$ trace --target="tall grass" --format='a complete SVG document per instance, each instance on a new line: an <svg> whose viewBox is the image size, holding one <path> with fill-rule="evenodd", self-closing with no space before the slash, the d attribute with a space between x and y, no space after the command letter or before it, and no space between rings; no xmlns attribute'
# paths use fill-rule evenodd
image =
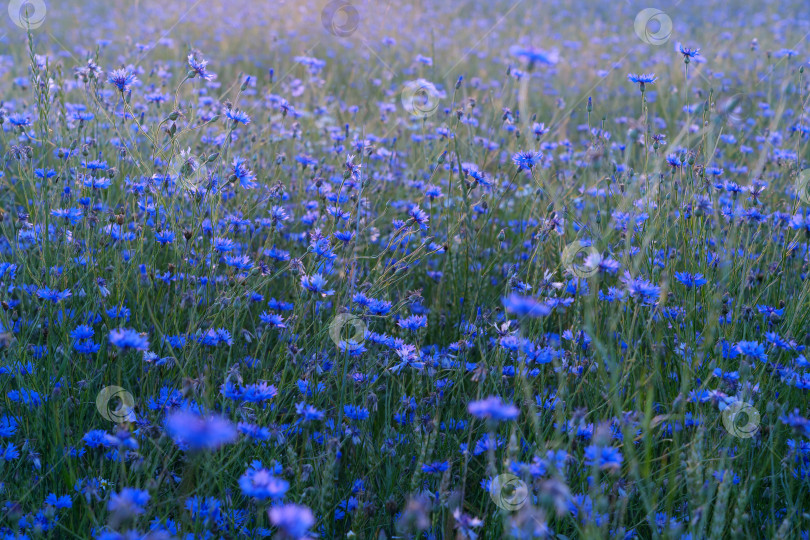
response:
<svg viewBox="0 0 810 540"><path fill-rule="evenodd" d="M809 215L807 29L799 4L676 6L668 12L676 31L658 48L635 34L632 20L644 6L582 3L355 3L361 21L342 38L323 28L322 6L138 2L115 11L105 4L50 5L42 28L24 30L10 24L2 79L2 150L0 430L0 528L10 538L476 538L795 538L808 536L807 336ZM627 74L654 72L658 80L641 89ZM677 41L702 53L688 62L673 47ZM201 59L217 79L203 81Z"/></svg>

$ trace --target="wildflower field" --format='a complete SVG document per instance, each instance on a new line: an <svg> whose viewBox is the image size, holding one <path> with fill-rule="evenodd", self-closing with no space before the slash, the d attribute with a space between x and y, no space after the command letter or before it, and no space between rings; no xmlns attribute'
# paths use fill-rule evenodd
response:
<svg viewBox="0 0 810 540"><path fill-rule="evenodd" d="M673 2L659 5L591 0L321 0L264 2L207 0L70 1L11 0L0 28L0 535L7 539L393 539L810 538L810 292L810 7L805 0Z"/></svg>

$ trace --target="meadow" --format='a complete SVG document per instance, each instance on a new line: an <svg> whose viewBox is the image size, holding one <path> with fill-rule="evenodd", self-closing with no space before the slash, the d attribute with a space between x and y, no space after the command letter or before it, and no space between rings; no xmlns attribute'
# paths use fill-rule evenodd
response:
<svg viewBox="0 0 810 540"><path fill-rule="evenodd" d="M804 0L642 3L587 0L335 0L309 1L134 0L130 2L12 0L0 26L0 532L4 539L164 540L169 539L600 539L810 538L810 362L803 353L810 340L810 9Z"/></svg>

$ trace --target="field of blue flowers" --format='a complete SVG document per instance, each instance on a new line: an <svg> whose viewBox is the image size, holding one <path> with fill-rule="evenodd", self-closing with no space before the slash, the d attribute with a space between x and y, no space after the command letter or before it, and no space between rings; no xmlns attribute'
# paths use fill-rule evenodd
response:
<svg viewBox="0 0 810 540"><path fill-rule="evenodd" d="M0 531L4 539L393 539L810 538L810 362L804 353L810 339L810 10L805 0L673 2L660 6L592 0L329 0L311 1L132 0L127 2L11 0L0 28Z"/></svg>

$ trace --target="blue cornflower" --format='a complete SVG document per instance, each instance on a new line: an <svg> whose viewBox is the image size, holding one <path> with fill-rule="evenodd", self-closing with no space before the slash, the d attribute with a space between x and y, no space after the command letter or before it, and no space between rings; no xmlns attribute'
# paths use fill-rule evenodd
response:
<svg viewBox="0 0 810 540"><path fill-rule="evenodd" d="M585 464L589 466L597 466L598 468L616 471L620 468L623 461L623 456L618 448L608 447L603 447L595 445L591 445L585 448Z"/></svg>
<svg viewBox="0 0 810 540"><path fill-rule="evenodd" d="M186 500L185 507L191 514L194 521L200 521L204 523L210 521L217 521L222 517L221 508L221 502L214 497L210 497L203 499L197 496L194 496Z"/></svg>
<svg viewBox="0 0 810 540"><path fill-rule="evenodd" d="M333 235L339 240L345 244L349 243L354 237L354 232L350 231L336 231Z"/></svg>
<svg viewBox="0 0 810 540"><path fill-rule="evenodd" d="M108 503L108 510L116 515L120 519L127 519L134 516L145 513L145 506L151 498L147 491L131 488L124 488L120 493L112 494Z"/></svg>
<svg viewBox="0 0 810 540"><path fill-rule="evenodd" d="M199 76L202 80L211 81L216 78L216 74L208 71L207 67L208 61L197 57L194 52L188 55L188 64L193 74L192 76Z"/></svg>
<svg viewBox="0 0 810 540"><path fill-rule="evenodd" d="M134 83L138 80L134 73L128 68L123 68L121 69L113 70L109 75L108 82L118 88L121 93L127 92Z"/></svg>
<svg viewBox="0 0 810 540"><path fill-rule="evenodd" d="M20 453L16 448L14 443L9 443L4 450L0 445L0 455L4 461L12 461L20 457Z"/></svg>
<svg viewBox="0 0 810 540"><path fill-rule="evenodd" d="M695 48L693 49L688 47L684 47L681 43L676 43L676 51L683 55L685 62L688 63L690 58L696 58L699 54L700 48Z"/></svg>
<svg viewBox="0 0 810 540"><path fill-rule="evenodd" d="M791 427L806 438L810 438L810 420L801 416L799 409L795 409L793 412L780 416L779 420L784 424Z"/></svg>
<svg viewBox="0 0 810 540"><path fill-rule="evenodd" d="M59 497L54 494L56 493L50 493L45 500L45 504L53 507L59 509L72 508L72 500L70 495L66 495Z"/></svg>
<svg viewBox="0 0 810 540"><path fill-rule="evenodd" d="M397 354L401 360L400 363L391 368L393 373L398 373L403 369L410 366L420 372L424 367L424 362L420 360L420 356L418 351L414 345L405 344L395 349Z"/></svg>
<svg viewBox="0 0 810 540"><path fill-rule="evenodd" d="M105 170L109 167L106 161L99 159L98 160L82 161L82 166L90 170Z"/></svg>
<svg viewBox="0 0 810 540"><path fill-rule="evenodd" d="M539 140L541 136L550 131L549 127L546 127L544 123L540 123L534 122L532 127L532 131L535 135L536 139Z"/></svg>
<svg viewBox="0 0 810 540"><path fill-rule="evenodd" d="M74 350L81 354L94 354L100 350L100 344L96 343L91 339L76 341L74 344Z"/></svg>
<svg viewBox="0 0 810 540"><path fill-rule="evenodd" d="M330 242L328 238L317 238L313 237L312 241L309 247L310 251L321 257L328 259L334 259L336 255L331 248Z"/></svg>
<svg viewBox="0 0 810 540"><path fill-rule="evenodd" d="M231 108L226 110L226 117L230 119L234 122L234 125L241 123L244 124L250 124L251 120L247 113L239 110L235 110Z"/></svg>
<svg viewBox="0 0 810 540"><path fill-rule="evenodd" d="M272 524L280 530L286 537L298 539L309 538L309 530L315 523L315 519L311 510L307 507L294 504L274 505L268 511L269 518Z"/></svg>
<svg viewBox="0 0 810 540"><path fill-rule="evenodd" d="M409 211L409 214L412 220L422 229L427 229L428 225L429 217L427 213L421 209L418 205L414 205Z"/></svg>
<svg viewBox="0 0 810 540"><path fill-rule="evenodd" d="M783 316L785 312L785 308L781 308L781 309L765 305L758 304L756 307L758 312L763 315L767 318L777 319Z"/></svg>
<svg viewBox="0 0 810 540"><path fill-rule="evenodd" d="M651 85L656 82L657 78L654 73L646 74L639 74L628 74L628 80L633 83L639 84L639 88L643 93L645 90L645 85Z"/></svg>
<svg viewBox="0 0 810 540"><path fill-rule="evenodd" d="M155 232L155 240L159 243L163 245L170 244L174 241L175 235L173 231L167 229L159 232Z"/></svg>
<svg viewBox="0 0 810 540"><path fill-rule="evenodd" d="M240 387L241 400L246 402L257 403L273 399L278 394L276 387L267 383L267 382L262 381L257 383Z"/></svg>
<svg viewBox="0 0 810 540"><path fill-rule="evenodd" d="M349 418L353 420L364 420L368 419L369 415L369 411L367 409L353 405L344 405L344 414Z"/></svg>
<svg viewBox="0 0 810 540"><path fill-rule="evenodd" d="M531 170L542 160L543 156L542 152L526 151L520 151L512 154L512 160L519 170Z"/></svg>
<svg viewBox="0 0 810 540"><path fill-rule="evenodd" d="M7 393L7 397L10 401L23 403L31 408L42 406L43 401L47 401L47 396L41 396L37 391L24 388L18 390L12 390Z"/></svg>
<svg viewBox="0 0 810 540"><path fill-rule="evenodd" d="M416 331L417 329L425 327L427 324L427 317L423 315L412 315L404 319L400 319L397 323L399 327L412 331Z"/></svg>
<svg viewBox="0 0 810 540"><path fill-rule="evenodd" d="M22 113L11 114L8 118L10 124L16 127L23 127L31 125L31 120L29 115Z"/></svg>
<svg viewBox="0 0 810 540"><path fill-rule="evenodd" d="M170 416L166 421L165 428L167 433L178 445L194 450L208 449L213 450L235 441L237 433L232 423L226 419L216 416L203 417L187 411L178 411Z"/></svg>
<svg viewBox="0 0 810 540"><path fill-rule="evenodd" d="M232 345L233 342L231 334L227 329L221 328L218 329L210 328L204 332L200 332L195 336L197 341L208 346L214 347L220 344Z"/></svg>
<svg viewBox="0 0 810 540"><path fill-rule="evenodd" d="M625 284L626 292L631 296L645 303L650 304L654 303L659 298L661 291L660 286L655 285L641 278L633 278L626 272L622 279Z"/></svg>
<svg viewBox="0 0 810 540"><path fill-rule="evenodd" d="M75 339L80 340L91 338L94 334L94 331L92 327L83 324L78 326L70 332L70 336Z"/></svg>
<svg viewBox="0 0 810 540"><path fill-rule="evenodd" d="M546 304L537 300L533 297L523 296L513 293L508 297L501 298L507 311L521 317L532 317L530 318L545 317L551 313L551 308Z"/></svg>
<svg viewBox="0 0 810 540"><path fill-rule="evenodd" d="M37 290L36 293L39 298L55 303L60 302L72 296L70 289L65 289L61 291L55 289L51 289L44 287Z"/></svg>
<svg viewBox="0 0 810 540"><path fill-rule="evenodd" d="M141 351L146 351L149 347L149 343L147 338L143 335L132 329L122 328L111 330L109 337L109 342L116 347L123 349L131 349Z"/></svg>
<svg viewBox="0 0 810 540"><path fill-rule="evenodd" d="M338 344L338 348L340 351L348 353L351 356L360 356L368 350L361 341L360 343L353 339L347 340L340 340Z"/></svg>
<svg viewBox="0 0 810 540"><path fill-rule="evenodd" d="M56 208L50 211L52 216L59 218L64 219L74 225L80 222L83 215L81 209L77 208L72 208L64 209L60 208Z"/></svg>
<svg viewBox="0 0 810 540"><path fill-rule="evenodd" d="M296 413L302 417L300 421L304 422L321 421L324 417L324 413L320 411L313 406L309 405L302 401L296 404Z"/></svg>
<svg viewBox="0 0 810 540"><path fill-rule="evenodd" d="M683 163L679 157L675 154L669 154L666 158L667 163L673 168L673 169L678 168L683 166Z"/></svg>
<svg viewBox="0 0 810 540"><path fill-rule="evenodd" d="M376 315L387 315L390 311L392 307L392 303L389 301L375 299L371 299L368 303L368 309L371 314Z"/></svg>
<svg viewBox="0 0 810 540"><path fill-rule="evenodd" d="M239 180L241 186L246 189L253 189L259 186L255 181L256 177L254 173L248 168L246 160L239 157L235 157L232 163L232 175Z"/></svg>
<svg viewBox="0 0 810 540"><path fill-rule="evenodd" d="M105 189L109 188L112 182L110 179L105 177L97 178L90 176L84 176L82 179L82 184L86 187L94 189Z"/></svg>
<svg viewBox="0 0 810 540"><path fill-rule="evenodd" d="M519 409L512 404L504 403L498 396L491 396L483 400L470 402L468 406L468 412L476 418L496 421L509 420L515 420L519 414Z"/></svg>
<svg viewBox="0 0 810 540"><path fill-rule="evenodd" d="M232 251L235 247L235 243L232 239L224 237L216 237L213 242L213 246L216 251L221 252L227 252Z"/></svg>
<svg viewBox="0 0 810 540"><path fill-rule="evenodd" d="M804 230L806 234L810 235L810 212L805 209L804 213L800 210L798 214L792 216L789 223L790 227L794 229Z"/></svg>
<svg viewBox="0 0 810 540"><path fill-rule="evenodd" d="M18 428L18 421L12 416L7 415L0 417L0 437L12 437L16 432Z"/></svg>
<svg viewBox="0 0 810 540"><path fill-rule="evenodd" d="M300 154L295 157L295 160L301 164L304 169L310 166L314 167L318 165L318 160L306 154Z"/></svg>
<svg viewBox="0 0 810 540"><path fill-rule="evenodd" d="M253 263L249 256L245 255L240 256L236 256L226 255L223 259L226 265L233 268L244 271L248 271L253 267Z"/></svg>
<svg viewBox="0 0 810 540"><path fill-rule="evenodd" d="M311 292L325 296L329 296L333 295L335 291L332 289L327 289L327 281L319 272L310 276L304 275L301 278L300 282L302 287Z"/></svg>
<svg viewBox="0 0 810 540"><path fill-rule="evenodd" d="M286 328L285 322L282 316L277 314L271 314L266 312L262 312L259 316L259 319L262 323L274 328Z"/></svg>
<svg viewBox="0 0 810 540"><path fill-rule="evenodd" d="M531 47L523 47L515 45L509 49L510 54L514 56L522 59L531 64L539 63L547 65L556 65L559 61L559 51L556 49L549 51L547 51Z"/></svg>
<svg viewBox="0 0 810 540"><path fill-rule="evenodd" d="M429 474L440 474L448 470L450 465L449 461L444 461L442 462L436 462L422 465L422 472Z"/></svg>
<svg viewBox="0 0 810 540"><path fill-rule="evenodd" d="M759 360L763 362L767 362L768 356L763 345L755 341L739 341L734 348L735 352L741 355Z"/></svg>
<svg viewBox="0 0 810 540"><path fill-rule="evenodd" d="M288 220L289 216L284 208L280 206L273 206L269 212L271 221L275 224Z"/></svg>
<svg viewBox="0 0 810 540"><path fill-rule="evenodd" d="M269 469L261 468L261 463L255 463L239 478L239 485L243 493L249 497L254 497L260 500L269 499L277 500L282 498L289 488L289 483L282 479L275 477Z"/></svg>
<svg viewBox="0 0 810 540"><path fill-rule="evenodd" d="M704 277L703 274L698 273L694 274L691 274L687 272L676 272L675 276L677 280L688 288L699 288L708 282Z"/></svg>

